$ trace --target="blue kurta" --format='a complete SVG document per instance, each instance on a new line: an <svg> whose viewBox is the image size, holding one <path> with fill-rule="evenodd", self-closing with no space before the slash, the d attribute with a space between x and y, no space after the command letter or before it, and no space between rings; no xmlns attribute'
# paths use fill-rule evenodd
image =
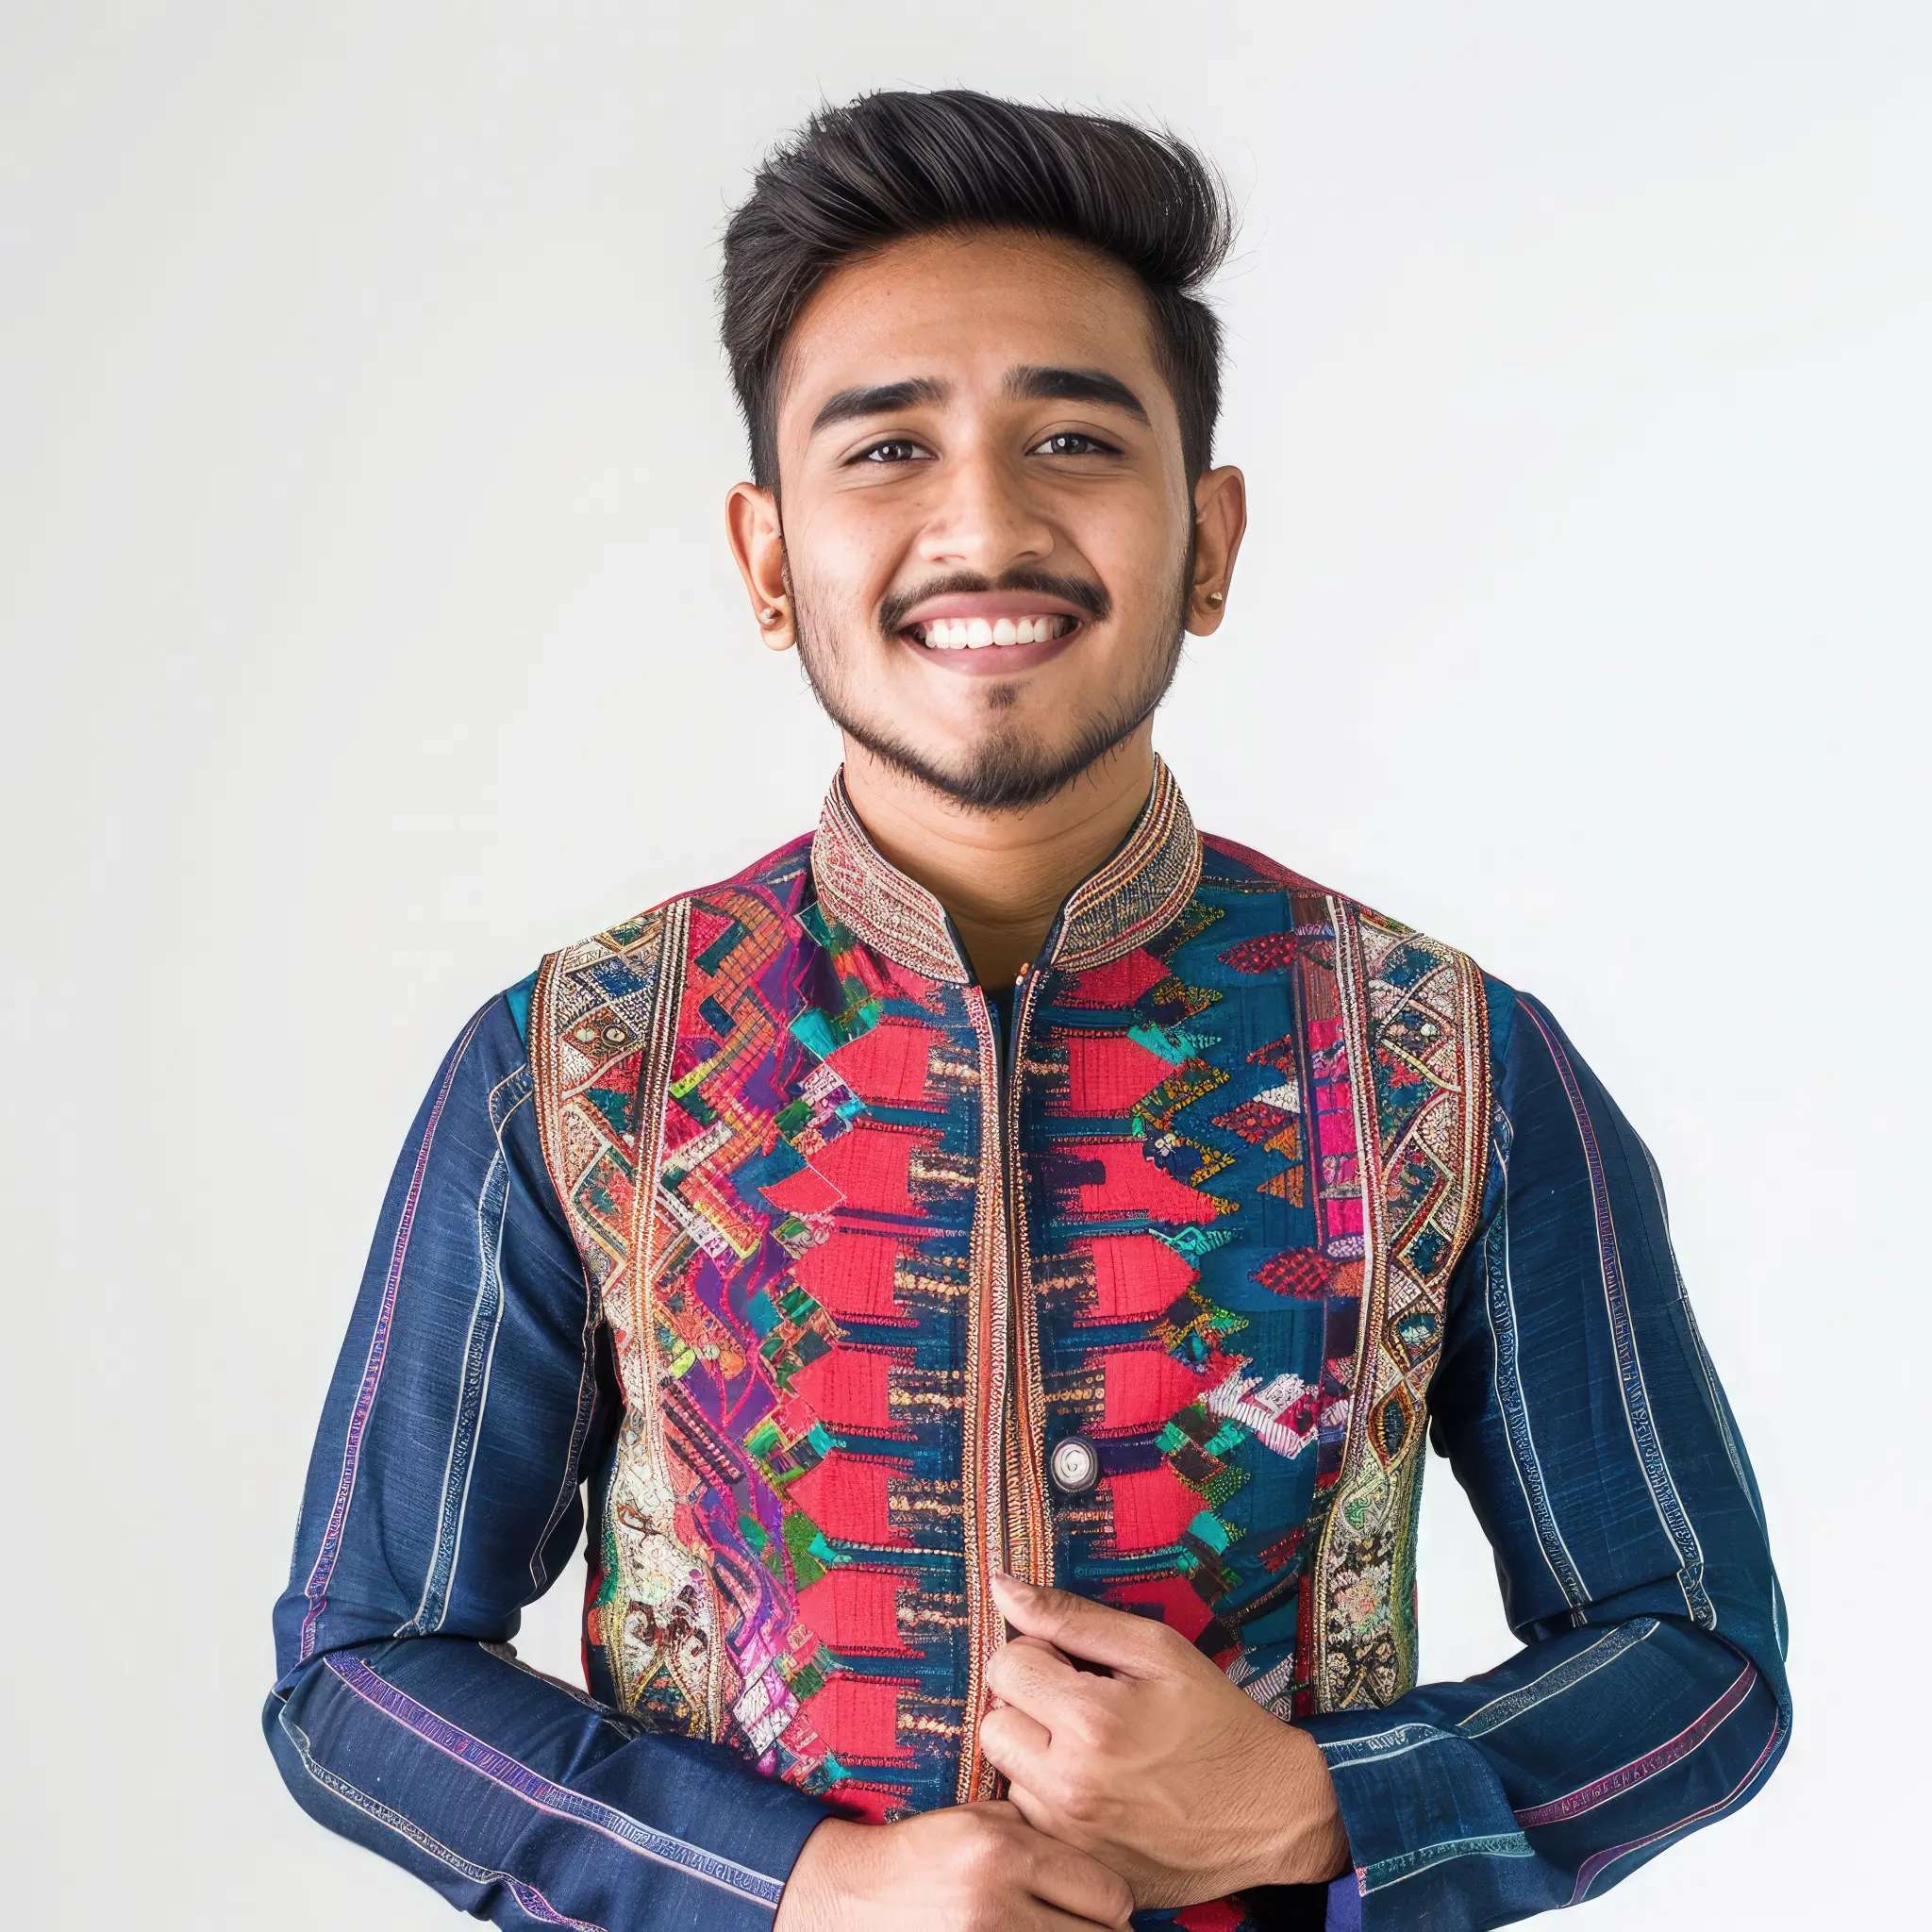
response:
<svg viewBox="0 0 1932 1932"><path fill-rule="evenodd" d="M909 1739L973 1728L974 1565L999 1561L1179 1625L1257 1699L1312 1733L1331 1769L1356 1867L1329 1890L1330 1925L1482 1927L1581 1900L1753 1795L1789 1738L1783 1614L1754 1477L1673 1261L1660 1181L1645 1148L1544 1008L1475 974L1486 1124L1454 1211L1455 1156L1391 1141L1388 1201L1415 1213L1384 1285L1389 1356L1360 1338L1381 1211L1346 1102L1374 1084L1383 1134L1409 1133L1434 1021L1402 991L1451 958L1224 841L1198 841L1175 795L1099 876L1114 909L1082 888L1042 955L1012 1058L1011 1167L968 1173L1006 1042L937 924L844 819L687 905L656 1121L678 1246L647 1286L665 1309L644 1408L598 1238L612 1170L569 1164L564 1113L540 1091L546 994L534 979L486 1004L444 1059L401 1155L320 1428L276 1636L281 1673L264 1724L290 1789L313 1815L499 1923L607 1928L766 1926L804 1839L825 1815L892 1817L983 1790L968 1744L926 1752ZM1518 1653L1477 1680L1412 1686L1412 1507L1351 1558L1327 1516L1372 1452L1398 1474L1426 1427L1489 1536ZM967 1280L988 1193L1015 1191L1026 1315L988 1384L1017 1488L974 1503L974 1431L943 1418L920 1436L900 1418L986 1350L958 1294L921 1301L906 1257ZM590 1696L521 1666L508 1640L582 1542L591 1488ZM1357 930L1389 945L1354 1048L1324 989ZM1024 1467L1077 1426L1106 1471L1093 1503L1025 1487ZM1218 1929L1268 1921L1233 1900L1135 1922ZM884 1231L902 1261L870 1289L845 1261ZM616 1102L590 1082L580 1112L636 1153ZM950 1541L901 1534L918 1485L928 1515L950 1507ZM663 1467L678 1506L651 1522L638 1470ZM755 1003L771 1038L716 1084ZM763 949L732 1010L721 961ZM692 1184L702 1160L731 1162L725 1193ZM641 978L597 1021L618 1041ZM633 929L581 970L605 985ZM1138 1308L1155 1262L1176 1279ZM709 1593L683 1608L681 1561Z"/></svg>

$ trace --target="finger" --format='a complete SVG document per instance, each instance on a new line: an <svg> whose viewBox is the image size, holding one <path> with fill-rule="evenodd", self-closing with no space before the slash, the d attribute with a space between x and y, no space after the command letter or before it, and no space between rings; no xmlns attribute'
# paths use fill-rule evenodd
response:
<svg viewBox="0 0 1932 1932"><path fill-rule="evenodd" d="M1126 1924L1135 1902L1126 1881L1100 1860L1039 1832L1027 1834L1031 1861L1024 1879L1035 1898L1080 1920L1111 1926Z"/></svg>
<svg viewBox="0 0 1932 1932"><path fill-rule="evenodd" d="M1022 1818L1034 1830L1070 1843L1074 1841L1068 1824L1055 1810L1041 1800L1032 1790L1020 1782L1008 1782L1009 1798Z"/></svg>
<svg viewBox="0 0 1932 1932"><path fill-rule="evenodd" d="M953 1808L960 1812L981 1815L1011 1823L1017 1808L1007 1799L975 1800Z"/></svg>
<svg viewBox="0 0 1932 1932"><path fill-rule="evenodd" d="M1008 1637L1005 1647L1018 1652L1024 1657L1035 1657L1049 1665L1057 1665L1071 1671L1075 1669L1074 1661L1052 1643L1041 1638L1020 1634Z"/></svg>
<svg viewBox="0 0 1932 1932"><path fill-rule="evenodd" d="M1044 1775L1046 1757L1052 1741L1050 1731L1024 1711L1010 1706L989 1712L980 1724L979 1737L983 1752L1002 1774L1018 1783L1038 1784ZM1035 1822L1024 1805L1017 1806L1030 1822Z"/></svg>
<svg viewBox="0 0 1932 1932"><path fill-rule="evenodd" d="M1041 1639L1064 1654L1136 1676L1159 1674L1177 1661L1175 1644L1186 1644L1161 1623L1118 1610L1065 1591L1035 1586L1001 1572L993 1576L993 1592L1006 1620L1024 1636Z"/></svg>
<svg viewBox="0 0 1932 1932"><path fill-rule="evenodd" d="M1071 1701L1088 1692L1083 1676L1065 1657L1051 1645L1025 1637L1009 1641L996 1651L987 1665L988 1690L1006 1703L1016 1705L1051 1726L1055 1710L1063 1710Z"/></svg>
<svg viewBox="0 0 1932 1932"><path fill-rule="evenodd" d="M1076 1660L1071 1657L1044 1638L1024 1634L1015 1631L1007 1638L1008 1643L1023 1643L1049 1657L1057 1658L1071 1668L1079 1668Z"/></svg>

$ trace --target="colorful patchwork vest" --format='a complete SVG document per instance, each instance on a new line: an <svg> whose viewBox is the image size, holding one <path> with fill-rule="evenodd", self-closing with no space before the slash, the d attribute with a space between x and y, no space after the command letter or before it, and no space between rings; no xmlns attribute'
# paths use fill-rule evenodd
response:
<svg viewBox="0 0 1932 1932"><path fill-rule="evenodd" d="M1414 1682L1413 1544L1426 1407L1451 1272L1470 1238L1481 1194L1490 1103L1483 982L1467 958L1195 826L1166 768L1122 851L1073 894L999 1027L938 902L876 853L837 783L817 830L724 883L675 900L546 959L530 1011L530 1039L546 1159L603 1307L625 1406L613 1450L594 1477L587 1645L593 1690L661 1728L716 1740L858 1817L889 1818L994 1793L976 1739L988 1658L1006 1635L988 1586L997 1567L1169 1622L1281 1715L1388 1703Z"/></svg>

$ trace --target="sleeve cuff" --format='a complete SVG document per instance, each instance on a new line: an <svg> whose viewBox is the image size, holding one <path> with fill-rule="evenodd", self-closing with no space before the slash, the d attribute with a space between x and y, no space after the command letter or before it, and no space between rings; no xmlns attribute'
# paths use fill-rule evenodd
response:
<svg viewBox="0 0 1932 1932"><path fill-rule="evenodd" d="M1327 1763L1356 1869L1331 1884L1327 1924L1330 1932L1393 1932L1393 1928L1432 1923L1431 1907L1441 1901L1441 1874L1455 1867L1455 1891L1464 1899L1498 1879L1507 1889L1507 1869L1536 1857L1495 1778L1466 1740L1431 1723L1416 1721L1391 1723L1384 1711L1324 1714L1303 1721ZM1469 1923L1492 1923L1479 1914Z"/></svg>

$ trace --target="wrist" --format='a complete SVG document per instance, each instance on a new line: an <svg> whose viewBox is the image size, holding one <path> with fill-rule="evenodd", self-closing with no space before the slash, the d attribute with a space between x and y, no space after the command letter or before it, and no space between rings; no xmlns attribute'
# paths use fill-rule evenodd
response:
<svg viewBox="0 0 1932 1932"><path fill-rule="evenodd" d="M861 1847L854 1841L862 1837L868 1827L827 1817L808 1835L785 1884L774 1921L774 1932L837 1932L838 1903L849 1889L844 1879L851 1857Z"/></svg>
<svg viewBox="0 0 1932 1932"><path fill-rule="evenodd" d="M1247 1881L1249 1885L1288 1885L1327 1882L1350 1870L1351 1855L1333 1784L1321 1750L1305 1730L1282 1724L1278 1753L1266 1780L1257 1783L1256 1790L1273 1794L1256 1847L1257 1871Z"/></svg>

